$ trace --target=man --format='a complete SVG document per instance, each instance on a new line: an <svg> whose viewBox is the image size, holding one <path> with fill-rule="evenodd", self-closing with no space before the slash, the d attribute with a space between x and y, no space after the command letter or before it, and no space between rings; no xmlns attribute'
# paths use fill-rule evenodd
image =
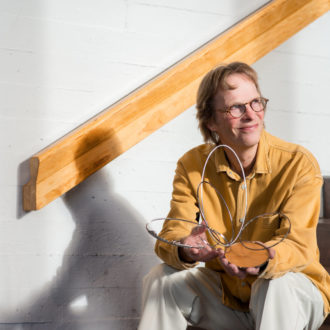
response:
<svg viewBox="0 0 330 330"><path fill-rule="evenodd" d="M267 100L261 96L256 73L251 67L243 63L235 62L214 69L205 76L199 88L197 99L197 116L202 134L207 143L189 151L179 160L174 180L171 207L168 217L172 218L192 220L199 218L197 191L206 158L215 145L225 144L235 150L243 166L246 177L245 187L239 163L229 149L217 149L211 157L205 171L205 180L209 181L223 197L233 218L232 225L224 203L213 188L204 189L203 204L209 226L230 239L232 231L238 232L245 215L244 198L246 188L248 195L246 220L265 213L280 212L290 219L291 225L279 216L261 218L251 223L242 233L241 239L262 242L267 246L272 246L286 236L285 240L269 249L269 261L261 267L240 268L236 265L229 263L222 248L212 249L208 244L201 249L173 246L157 240L155 250L157 254L165 263L154 268L146 277L144 281L142 317L139 330L154 329L186 329L187 322L205 329L258 329L269 330L318 329L329 310L330 276L319 262L319 253L316 240L316 228L319 214L322 179L317 162L309 152L300 146L285 142L267 133L264 129L264 118ZM190 230L183 222L169 221L164 224L161 236L168 240L177 240L193 246L212 239L202 226ZM205 267L195 267L199 261L205 262Z"/></svg>

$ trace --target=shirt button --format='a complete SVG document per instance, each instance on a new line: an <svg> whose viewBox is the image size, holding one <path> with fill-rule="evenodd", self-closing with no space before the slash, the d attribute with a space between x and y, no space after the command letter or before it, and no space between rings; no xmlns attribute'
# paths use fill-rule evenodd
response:
<svg viewBox="0 0 330 330"><path fill-rule="evenodd" d="M242 186L242 190L245 190L246 187L244 183Z"/></svg>
<svg viewBox="0 0 330 330"><path fill-rule="evenodd" d="M243 281L241 283L242 288L243 287L247 284Z"/></svg>

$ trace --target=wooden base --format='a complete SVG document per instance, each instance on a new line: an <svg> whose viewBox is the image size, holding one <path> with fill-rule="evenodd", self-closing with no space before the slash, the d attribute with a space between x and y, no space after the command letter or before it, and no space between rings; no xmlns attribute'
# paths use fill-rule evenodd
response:
<svg viewBox="0 0 330 330"><path fill-rule="evenodd" d="M244 242L244 245L240 243L236 243L229 247L225 251L225 255L228 261L233 264L241 268L254 267L258 267L265 263L269 258L269 253L266 248L262 249L263 245L259 243L253 242Z"/></svg>

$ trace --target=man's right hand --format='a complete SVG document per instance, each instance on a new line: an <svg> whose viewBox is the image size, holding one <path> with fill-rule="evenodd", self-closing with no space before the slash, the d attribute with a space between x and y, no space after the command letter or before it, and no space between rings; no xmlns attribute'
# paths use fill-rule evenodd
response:
<svg viewBox="0 0 330 330"><path fill-rule="evenodd" d="M193 246L201 246L204 248L197 248L179 247L179 255L181 260L185 262L192 263L198 261L205 262L213 259L219 256L219 252L211 248L207 242L206 231L206 227L201 225L193 228L190 235L181 240L181 243Z"/></svg>
<svg viewBox="0 0 330 330"><path fill-rule="evenodd" d="M249 275L254 275L256 276L260 274L260 267L250 267L242 269L235 265L230 263L227 259L225 255L225 251L220 249L218 249L219 256L219 260L227 274L231 276L235 276L241 279L243 279ZM275 256L275 250L272 248L268 248L269 258L269 259L273 259ZM266 248L267 248L263 243L259 242L257 242Z"/></svg>

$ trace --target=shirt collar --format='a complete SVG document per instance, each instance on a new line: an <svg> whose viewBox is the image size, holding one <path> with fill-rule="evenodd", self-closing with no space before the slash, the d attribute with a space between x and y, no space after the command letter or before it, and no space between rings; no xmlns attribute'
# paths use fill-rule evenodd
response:
<svg viewBox="0 0 330 330"><path fill-rule="evenodd" d="M263 129L260 139L258 147L256 161L252 173L257 173L264 174L271 173L271 168L269 156L269 147L267 139L267 134ZM218 172L227 172L228 176L233 176L233 172L230 167L226 156L225 155L224 148L220 148L215 151L215 165Z"/></svg>
<svg viewBox="0 0 330 330"><path fill-rule="evenodd" d="M256 162L254 168L255 173L268 174L272 173L271 166L269 155L269 145L267 139L267 134L264 129L261 134L261 137L259 143L257 154Z"/></svg>

